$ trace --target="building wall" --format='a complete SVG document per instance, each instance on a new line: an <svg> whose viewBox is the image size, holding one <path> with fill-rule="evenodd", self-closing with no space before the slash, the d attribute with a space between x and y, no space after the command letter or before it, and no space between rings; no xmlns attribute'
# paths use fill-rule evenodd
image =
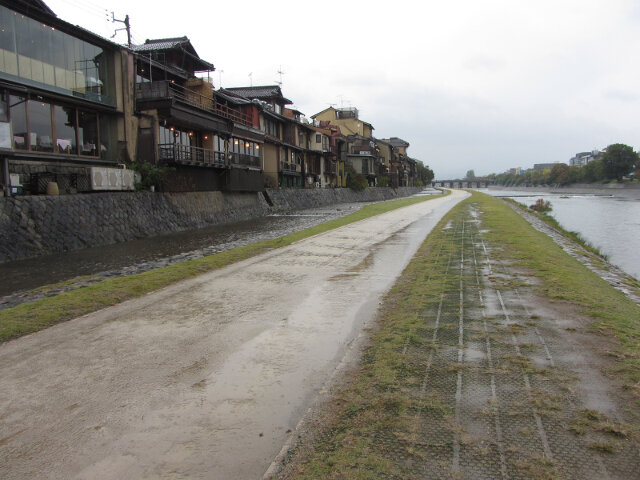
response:
<svg viewBox="0 0 640 480"><path fill-rule="evenodd" d="M267 184L274 187L278 185L279 158L278 151L279 147L277 145L270 143L265 143L263 147L264 175L265 175Z"/></svg>

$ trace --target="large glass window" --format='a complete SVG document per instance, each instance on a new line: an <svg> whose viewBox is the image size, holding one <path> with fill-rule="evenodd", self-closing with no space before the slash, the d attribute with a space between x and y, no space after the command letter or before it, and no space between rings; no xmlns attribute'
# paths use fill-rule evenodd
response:
<svg viewBox="0 0 640 480"><path fill-rule="evenodd" d="M98 124L97 114L92 112L80 111L78 113L78 141L81 155L99 156L99 147Z"/></svg>
<svg viewBox="0 0 640 480"><path fill-rule="evenodd" d="M26 106L27 102L25 97L10 95L9 100L10 119L12 128L14 149L23 150L28 148L28 143L27 138L28 134L26 116Z"/></svg>
<svg viewBox="0 0 640 480"><path fill-rule="evenodd" d="M7 103L6 92L2 90L0 90L0 122L8 122L9 117L8 114L8 107Z"/></svg>
<svg viewBox="0 0 640 480"><path fill-rule="evenodd" d="M24 15L19 15L6 7L0 5L0 75L16 76L44 87L48 86L52 90L60 91L110 105L115 105L115 101L111 96L113 92L113 86L110 78L106 56L102 48L69 35L32 19Z"/></svg>
<svg viewBox="0 0 640 480"><path fill-rule="evenodd" d="M34 151L53 152L52 118L51 117L51 105L38 99L28 101L29 129L29 148Z"/></svg>
<svg viewBox="0 0 640 480"><path fill-rule="evenodd" d="M54 122L56 129L56 147L58 152L69 154L77 154L76 131L76 111L74 108L58 106L54 106Z"/></svg>

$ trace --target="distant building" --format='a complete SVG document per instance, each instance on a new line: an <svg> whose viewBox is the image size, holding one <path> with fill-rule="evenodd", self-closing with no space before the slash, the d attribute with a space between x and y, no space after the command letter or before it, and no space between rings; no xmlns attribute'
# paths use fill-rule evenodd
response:
<svg viewBox="0 0 640 480"><path fill-rule="evenodd" d="M506 173L512 175L520 175L524 173L524 169L521 167L516 167L514 168L508 169Z"/></svg>
<svg viewBox="0 0 640 480"><path fill-rule="evenodd" d="M541 171L553 168L557 163L558 162L554 163L546 163L534 164L533 169L535 171Z"/></svg>
<svg viewBox="0 0 640 480"><path fill-rule="evenodd" d="M570 159L569 164L571 166L575 166L582 167L595 160L599 158L603 154L598 150L594 150L591 152L584 152L578 153Z"/></svg>
<svg viewBox="0 0 640 480"><path fill-rule="evenodd" d="M367 138L372 138L374 128L371 124L360 119L358 110L353 107L337 109L333 107L330 107L312 116L313 119L320 121L328 121L332 124L336 125L340 127L344 135L358 135Z"/></svg>

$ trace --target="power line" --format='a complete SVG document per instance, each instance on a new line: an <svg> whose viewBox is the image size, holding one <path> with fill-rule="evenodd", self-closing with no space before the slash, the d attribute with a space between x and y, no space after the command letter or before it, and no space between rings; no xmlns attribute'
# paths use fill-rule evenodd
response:
<svg viewBox="0 0 640 480"><path fill-rule="evenodd" d="M107 10L104 6L97 3L92 2L89 0L57 0L60 2L83 10L89 13L100 16L105 19L105 13Z"/></svg>

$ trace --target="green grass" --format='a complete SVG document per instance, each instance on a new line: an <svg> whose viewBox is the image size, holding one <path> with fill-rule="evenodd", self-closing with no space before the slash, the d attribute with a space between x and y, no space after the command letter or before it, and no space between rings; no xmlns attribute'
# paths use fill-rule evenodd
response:
<svg viewBox="0 0 640 480"><path fill-rule="evenodd" d="M65 292L53 297L45 298L0 311L0 342L4 342L48 327L67 320L150 293L184 279L190 278L254 256L272 249L287 246L297 241L383 213L439 197L410 197L368 205L354 213L279 238L258 242L209 256L138 274L110 279L79 289ZM40 288L44 292L65 284L73 283L75 279Z"/></svg>

